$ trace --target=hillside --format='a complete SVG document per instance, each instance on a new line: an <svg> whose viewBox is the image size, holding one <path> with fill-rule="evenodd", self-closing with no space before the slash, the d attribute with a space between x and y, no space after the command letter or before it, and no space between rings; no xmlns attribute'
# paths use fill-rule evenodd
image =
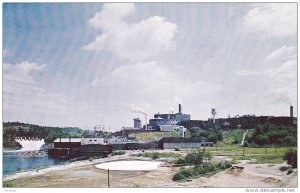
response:
<svg viewBox="0 0 300 193"><path fill-rule="evenodd" d="M240 144L243 136L243 134L245 131L246 130L239 129L238 130L234 130L224 131L223 134L223 141L219 144L221 145L225 145ZM253 134L255 130L256 129L249 129L246 137L245 140L250 139Z"/></svg>
<svg viewBox="0 0 300 193"><path fill-rule="evenodd" d="M134 134L130 134L129 137L137 137L135 138L143 141L148 141L157 140L164 137L178 137L178 132L174 132L176 131L172 132L154 132L142 133Z"/></svg>
<svg viewBox="0 0 300 193"><path fill-rule="evenodd" d="M41 126L27 123L13 122L3 122L3 147L9 149L15 149L20 148L20 146L14 139L14 138L19 137L44 138L46 144L51 143L57 138L60 137L66 137L71 133L77 133L81 131L79 128L73 127L63 127L65 128L55 127Z"/></svg>

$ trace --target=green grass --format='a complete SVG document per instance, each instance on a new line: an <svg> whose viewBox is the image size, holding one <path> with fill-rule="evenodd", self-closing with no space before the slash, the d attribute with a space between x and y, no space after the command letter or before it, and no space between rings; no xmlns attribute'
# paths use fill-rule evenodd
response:
<svg viewBox="0 0 300 193"><path fill-rule="evenodd" d="M147 152L147 153L131 154L131 156L142 157L148 157L153 159L164 158L181 158L182 156L180 154L176 153L170 153L172 152L166 153L168 152L164 153L152 152Z"/></svg>
<svg viewBox="0 0 300 193"><path fill-rule="evenodd" d="M129 137L134 137L139 140L146 141L156 140L156 139L164 137L179 137L178 132L173 131L171 132L154 132L142 133L134 134L130 134Z"/></svg>
<svg viewBox="0 0 300 193"><path fill-rule="evenodd" d="M279 164L284 162L284 161L280 155L253 155L251 156L247 155L245 156L231 156L230 159L231 157L234 161L241 160L246 160L255 159L255 161L251 163L260 164Z"/></svg>
<svg viewBox="0 0 300 193"><path fill-rule="evenodd" d="M283 156L287 150L287 148L285 147L277 147L275 150L275 147L261 148L255 148L245 147L244 150L244 156L242 156L243 154L243 148L239 145L228 145L230 144L224 145L223 143L223 146L217 146L217 152L215 146L213 147L206 147L206 149L210 151L215 155L221 155L228 156L234 160L232 161L243 160L250 160L251 158L257 160L253 163L263 164L264 163L272 164L276 164L283 163L284 162L283 157Z"/></svg>
<svg viewBox="0 0 300 193"><path fill-rule="evenodd" d="M3 187L14 187L14 185L13 181L3 181Z"/></svg>
<svg viewBox="0 0 300 193"><path fill-rule="evenodd" d="M212 152L213 152L214 155L233 155L231 154L238 155L242 155L243 153L243 148L239 145L235 145L219 146L218 144L217 149L214 145L214 147L206 147L204 148ZM286 147L278 147L275 149L274 147L262 148L256 148L244 147L244 154L264 154L279 155L283 156L287 149Z"/></svg>

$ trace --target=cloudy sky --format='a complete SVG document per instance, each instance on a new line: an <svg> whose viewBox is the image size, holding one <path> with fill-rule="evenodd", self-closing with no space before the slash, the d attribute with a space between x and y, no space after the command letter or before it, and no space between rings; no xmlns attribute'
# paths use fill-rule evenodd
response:
<svg viewBox="0 0 300 193"><path fill-rule="evenodd" d="M144 120L143 115L133 112L137 108L142 109L151 117L158 112L163 113L178 112L178 103L183 104L183 112L191 114L191 119L208 119L212 107L216 107L217 117L224 117L247 114L285 116L289 116L289 105L293 105L297 111L297 3L268 4L232 3L161 3L111 4L92 3L60 4L7 4L3 4L3 121L17 121L49 126L78 126L84 128L90 128L97 124L102 124L114 131L124 126L133 126L133 117L139 117Z"/></svg>

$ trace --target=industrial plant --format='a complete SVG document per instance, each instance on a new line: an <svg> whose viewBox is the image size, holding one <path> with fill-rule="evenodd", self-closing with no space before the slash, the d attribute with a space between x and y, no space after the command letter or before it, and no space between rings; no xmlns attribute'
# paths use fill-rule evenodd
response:
<svg viewBox="0 0 300 193"><path fill-rule="evenodd" d="M102 135L92 135L88 138L59 138L54 141L53 148L48 149L48 156L68 159L70 158L86 156L86 157L95 156L105 157L112 152L118 150L136 150L159 149L171 149L178 148L182 149L193 148L200 148L206 146L213 146L215 142L209 141L204 141L199 138L195 138L187 137L186 133L189 129L204 130L210 128L218 130L227 130L244 129L245 131L258 125L268 123L279 125L286 125L296 127L297 120L293 117L293 107L290 105L290 117L258 116L252 115L236 116L232 118L216 118L217 113L216 108L211 108L211 117L206 120L191 120L191 115L182 113L182 105L179 104L177 113L162 114L157 113L143 126L140 118L133 118L133 127L124 127L119 131L112 133L103 134L104 125L95 127L95 132L101 131ZM144 133L147 132L177 132L179 137L164 137L150 141L142 141L129 136L132 134ZM146 121L147 114L143 112Z"/></svg>

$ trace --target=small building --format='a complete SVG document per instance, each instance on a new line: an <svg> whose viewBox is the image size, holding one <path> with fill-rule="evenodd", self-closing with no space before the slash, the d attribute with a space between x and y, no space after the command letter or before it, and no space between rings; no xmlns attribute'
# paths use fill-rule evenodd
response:
<svg viewBox="0 0 300 193"><path fill-rule="evenodd" d="M177 131L178 131L178 130L180 126L176 125L159 125L159 127L160 131L164 132Z"/></svg>
<svg viewBox="0 0 300 193"><path fill-rule="evenodd" d="M179 128L179 136L180 138L184 138L185 136L186 131L187 129L182 126L179 126L178 130Z"/></svg>
<svg viewBox="0 0 300 193"><path fill-rule="evenodd" d="M89 157L93 156L97 156L104 157L111 153L112 151L112 145L110 144L105 145L101 144L84 144L86 145L81 145L80 150L80 155L83 156Z"/></svg>
<svg viewBox="0 0 300 193"><path fill-rule="evenodd" d="M134 128L139 129L143 128L142 127L142 123L140 119L139 118L135 118L133 119L134 121Z"/></svg>
<svg viewBox="0 0 300 193"><path fill-rule="evenodd" d="M194 148L200 148L208 145L211 146L213 145L213 142L203 142L199 139L189 138L183 138L169 137L165 137L158 141L158 148L163 149L173 149L177 148L181 149Z"/></svg>

